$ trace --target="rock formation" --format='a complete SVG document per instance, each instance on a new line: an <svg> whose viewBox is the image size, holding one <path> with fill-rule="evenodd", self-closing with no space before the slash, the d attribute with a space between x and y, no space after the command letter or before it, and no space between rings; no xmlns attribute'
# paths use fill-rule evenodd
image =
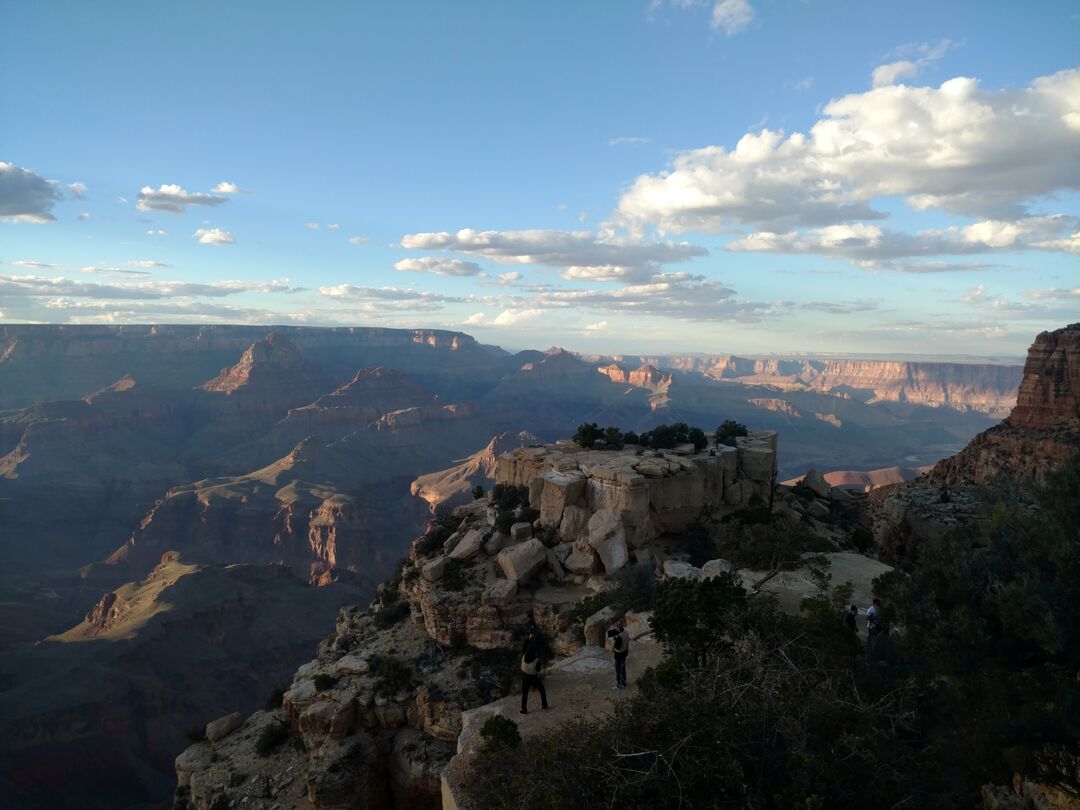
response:
<svg viewBox="0 0 1080 810"><path fill-rule="evenodd" d="M674 451L653 451L629 446L621 451L584 450L567 441L551 446L521 448L499 458L496 483L528 488L530 503L539 504L539 525L553 529L564 543L573 543L578 557L601 558L609 574L626 562L626 547L640 548L662 534L681 532L706 513L719 515L750 504L755 497L763 503L769 502L776 473L776 433L760 432L737 439L738 447L716 446L705 452L694 452L693 446ZM590 570L592 565L575 559L575 564Z"/></svg>
<svg viewBox="0 0 1080 810"><path fill-rule="evenodd" d="M1029 491L1044 481L1048 473L1080 451L1080 323L1038 335L1028 354L1016 407L1006 420L973 438L962 451L936 464L926 476L894 489L882 490L880 532L886 534L886 550L898 557L914 555L920 543L940 538L953 527L979 513L983 501L976 488L1003 486L1014 491Z"/></svg>

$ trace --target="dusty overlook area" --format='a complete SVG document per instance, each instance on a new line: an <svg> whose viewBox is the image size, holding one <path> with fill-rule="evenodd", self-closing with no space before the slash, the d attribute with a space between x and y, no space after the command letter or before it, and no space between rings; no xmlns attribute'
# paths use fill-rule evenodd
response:
<svg viewBox="0 0 1080 810"><path fill-rule="evenodd" d="M496 479L503 491L519 491L524 501L514 514L537 513L533 522L518 521L502 532L495 494L455 509L451 529L434 523L414 544L398 578L382 586L380 597L370 610L342 609L334 632L320 645L316 659L298 670L279 707L242 719L238 714L208 726L208 738L177 757L177 808L240 806L340 808L454 807L461 801L454 776L470 749L463 728L494 711L506 710L497 700L516 687L518 649L525 629L534 623L550 641L564 684L607 670L603 633L616 614L608 607L576 626L571 613L584 597L613 586L611 575L633 565L661 577L702 577L728 569L721 559L697 569L685 561L678 534L696 520L712 521L772 495L776 463L776 434L756 433L739 440L739 445L694 454L693 448L654 452L631 447L620 451L584 451L565 443L517 449L498 457ZM831 489L818 477L797 494L787 488L776 504L800 501L840 509L849 497L836 490L840 502L830 504ZM865 596L870 578L886 568L855 554L831 555L851 573ZM647 614L626 616L643 662L660 654L648 633ZM785 587L796 591L809 584L794 571ZM583 704L582 711L606 705L606 694Z"/></svg>

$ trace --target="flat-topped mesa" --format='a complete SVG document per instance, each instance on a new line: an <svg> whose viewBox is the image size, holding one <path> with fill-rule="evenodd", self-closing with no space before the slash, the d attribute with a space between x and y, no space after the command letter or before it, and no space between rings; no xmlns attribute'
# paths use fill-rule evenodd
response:
<svg viewBox="0 0 1080 810"><path fill-rule="evenodd" d="M652 451L630 446L621 450L585 450L569 442L515 449L499 458L495 483L529 488L529 503L540 508L539 524L557 530L562 542L572 542L585 555L590 545L595 551L602 540L596 536L606 523L618 522L629 546L637 549L660 535L681 532L704 514L722 514L749 505L755 496L768 503L776 472L776 432L756 432L738 439L738 447L721 446L697 453L691 444L671 450Z"/></svg>
<svg viewBox="0 0 1080 810"><path fill-rule="evenodd" d="M1044 429L1059 427L1080 427L1080 322L1054 331L1040 333L1029 349L1017 398L1017 403L1007 421L1013 427Z"/></svg>

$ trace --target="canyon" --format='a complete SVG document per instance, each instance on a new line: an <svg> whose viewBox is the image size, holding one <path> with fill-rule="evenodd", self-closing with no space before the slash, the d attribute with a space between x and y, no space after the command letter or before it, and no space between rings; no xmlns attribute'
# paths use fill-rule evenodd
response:
<svg viewBox="0 0 1080 810"><path fill-rule="evenodd" d="M737 504L811 468L861 470L929 465L954 452L1010 406L1020 382L1020 366L859 360L754 360L727 356L595 358L558 349L510 353L461 333L432 330L168 325L115 327L6 325L0 327L0 721L20 774L59 751L100 750L111 754L95 766L113 778L134 780L146 796L159 795L169 757L139 753L140 728L170 729L161 745L177 747L180 724L196 704L203 719L232 708L247 711L305 657L326 628L326 611L369 601L437 511L468 505L474 487L491 488L507 453L569 436L582 421L641 431L680 420L709 430L731 418L773 438L774 467L723 495ZM247 672L246 700L206 679L185 684L185 701L136 701L130 713L117 721L109 707L124 690L149 688L166 696L174 671L156 666L177 623L184 625L184 643L200 649L234 633L256 633L274 664L261 657L260 646L227 645L202 665L208 673ZM248 582L247 606L271 602L296 618L278 638L242 610L231 624L182 618L225 611L220 580ZM37 726L29 732L22 704L45 667L70 673L85 665L97 673L39 693L33 704ZM28 807L54 771L20 786ZM119 621L119 617L165 603L151 621ZM644 479L680 465L666 462L632 472ZM71 711L75 704L92 707L85 723Z"/></svg>

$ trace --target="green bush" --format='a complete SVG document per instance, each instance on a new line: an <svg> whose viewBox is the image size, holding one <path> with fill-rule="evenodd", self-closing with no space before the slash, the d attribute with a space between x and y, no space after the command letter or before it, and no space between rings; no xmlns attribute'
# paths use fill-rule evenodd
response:
<svg viewBox="0 0 1080 810"><path fill-rule="evenodd" d="M782 519L767 523L747 523L740 520L734 520L723 524L717 529L716 546L719 556L732 562L736 567L757 570L770 570L776 567L791 568L800 564L802 553L827 549L827 543L801 524L787 519Z"/></svg>
<svg viewBox="0 0 1080 810"><path fill-rule="evenodd" d="M475 501L484 497L485 493L483 486L479 485L475 485L471 491L472 495Z"/></svg>
<svg viewBox="0 0 1080 810"><path fill-rule="evenodd" d="M410 608L408 603L404 601L398 601L377 611L374 616L374 622L377 627L384 629L398 623L406 618L410 615Z"/></svg>
<svg viewBox="0 0 1080 810"><path fill-rule="evenodd" d="M488 718L484 723L480 731L484 749L488 751L513 750L519 748L521 744L521 737L516 723L502 715L496 714Z"/></svg>
<svg viewBox="0 0 1080 810"><path fill-rule="evenodd" d="M319 673L313 680L316 691L321 692L331 689L338 683L338 678L334 676L324 673Z"/></svg>
<svg viewBox="0 0 1080 810"><path fill-rule="evenodd" d="M444 567L442 576L439 581L440 586L443 590L452 591L461 591L467 583L464 575L465 565L462 561L454 559L447 559Z"/></svg>
<svg viewBox="0 0 1080 810"><path fill-rule="evenodd" d="M408 665L395 656L391 655L377 655L370 658L370 672L376 676L376 689L387 696L392 696L403 689L407 689L412 684L412 671Z"/></svg>
<svg viewBox="0 0 1080 810"><path fill-rule="evenodd" d="M569 615L572 623L583 626L585 621L596 612L610 605L620 614L630 611L642 612L652 609L660 586L658 579L650 568L642 565L634 565L622 568L614 576L615 587L585 598L574 607Z"/></svg>
<svg viewBox="0 0 1080 810"><path fill-rule="evenodd" d="M604 433L595 422L593 423L584 423L578 426L577 430L571 439L581 447L589 449L593 448L596 442L604 438Z"/></svg>
<svg viewBox="0 0 1080 810"><path fill-rule="evenodd" d="M282 743L290 737L291 731L286 723L275 721L263 727L255 742L255 752L259 757L264 758L268 756Z"/></svg>
<svg viewBox="0 0 1080 810"><path fill-rule="evenodd" d="M731 419L724 421L715 431L714 438L717 445L721 445L736 446L736 441L737 437L748 436L748 430L746 426Z"/></svg>

